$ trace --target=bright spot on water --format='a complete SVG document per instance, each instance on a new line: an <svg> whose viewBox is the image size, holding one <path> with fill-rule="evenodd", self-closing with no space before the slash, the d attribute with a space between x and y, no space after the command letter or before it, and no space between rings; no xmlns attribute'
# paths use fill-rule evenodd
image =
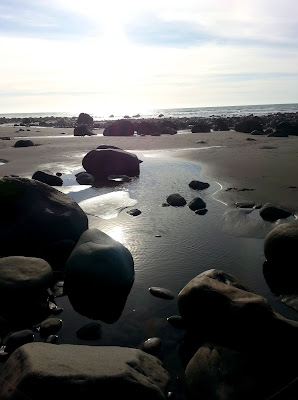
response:
<svg viewBox="0 0 298 400"><path fill-rule="evenodd" d="M86 212L84 213L105 219L109 219L114 218L124 209L128 207L134 206L137 202L137 200L130 198L129 193L125 191L117 191L101 195L79 202L80 207Z"/></svg>
<svg viewBox="0 0 298 400"><path fill-rule="evenodd" d="M115 226L105 231L105 233L111 237L115 240L121 243L123 243L124 235L123 227L119 226Z"/></svg>

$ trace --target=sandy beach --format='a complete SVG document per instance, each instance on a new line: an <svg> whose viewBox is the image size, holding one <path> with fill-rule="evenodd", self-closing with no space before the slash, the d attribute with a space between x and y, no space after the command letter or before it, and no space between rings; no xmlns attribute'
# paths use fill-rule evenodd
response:
<svg viewBox="0 0 298 400"><path fill-rule="evenodd" d="M221 200L229 204L235 202L250 201L263 204L268 202L286 208L297 216L298 210L298 185L297 176L298 154L298 136L291 136L283 138L262 136L253 136L249 134L232 131L223 132L193 133L189 131L179 131L177 135L113 137L101 136L103 129L94 130L97 136L74 137L72 128L47 128L31 127L29 131L19 131L17 126L0 125L0 139L7 138L11 140L0 140L0 157L5 163L0 166L1 176L14 174L24 177L31 177L34 172L41 169L47 169L54 173L58 172L65 173L81 167L81 160L86 153L101 144L114 145L126 150L134 152L142 159L142 152L159 150L166 156L175 157L200 164L203 168L201 179L216 181L222 185L222 189L217 195ZM32 147L18 148L13 147L17 139L30 137L36 146Z"/></svg>

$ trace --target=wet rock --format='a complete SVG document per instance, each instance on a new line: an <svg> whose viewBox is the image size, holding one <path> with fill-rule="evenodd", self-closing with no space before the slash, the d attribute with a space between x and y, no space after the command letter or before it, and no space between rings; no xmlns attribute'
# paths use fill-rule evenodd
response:
<svg viewBox="0 0 298 400"><path fill-rule="evenodd" d="M0 217L1 223L0 228L1 256L16 255L28 256L40 258L44 258L50 246L54 243L58 243L62 241L72 241L76 243L80 236L88 227L88 217L75 201L65 194L48 185L33 179L7 177L0 179ZM56 262L54 257L50 264L54 269Z"/></svg>
<svg viewBox="0 0 298 400"><path fill-rule="evenodd" d="M199 133L210 132L210 125L204 122L201 122L194 125L191 130L192 133Z"/></svg>
<svg viewBox="0 0 298 400"><path fill-rule="evenodd" d="M177 329L183 330L186 329L186 326L181 316L179 315L174 315L167 318L168 323L173 327Z"/></svg>
<svg viewBox="0 0 298 400"><path fill-rule="evenodd" d="M100 338L101 334L101 326L99 323L95 322L90 322L79 329L76 333L77 337L84 340L96 340Z"/></svg>
<svg viewBox="0 0 298 400"><path fill-rule="evenodd" d="M40 308L42 300L46 298L47 292L47 288L52 284L52 270L50 266L45 260L37 258L18 256L0 258L0 302L3 306L0 314L8 318L15 316L22 317Z"/></svg>
<svg viewBox="0 0 298 400"><path fill-rule="evenodd" d="M195 210L195 214L201 215L205 215L208 211L206 208L201 209Z"/></svg>
<svg viewBox="0 0 298 400"><path fill-rule="evenodd" d="M66 275L64 287L64 292L68 294L70 300L73 306L77 311L90 318L95 319L100 319L108 323L115 322L121 315L126 299L134 280L134 262L131 254L128 249L121 244L104 233L94 228L86 231L81 237L67 262L65 271Z"/></svg>
<svg viewBox="0 0 298 400"><path fill-rule="evenodd" d="M103 134L105 136L133 136L134 134L134 126L132 122L127 120L120 120L114 122L110 125L105 128Z"/></svg>
<svg viewBox="0 0 298 400"><path fill-rule="evenodd" d="M108 149L97 149L93 150L86 154L82 161L82 165L87 172L92 175L97 179L105 179L111 175L126 175L132 177L139 176L140 172L139 161L138 157L134 154L122 150Z"/></svg>
<svg viewBox="0 0 298 400"><path fill-rule="evenodd" d="M34 141L22 139L20 140L18 140L14 145L14 147L18 148L21 147L29 147L34 146L36 145L32 142Z"/></svg>
<svg viewBox="0 0 298 400"><path fill-rule="evenodd" d="M56 398L70 398L74 400L81 400L83 392L85 398L94 398L94 393L99 393L101 398L120 399L124 397L133 400L163 400L170 380L169 373L164 369L160 360L153 356L137 349L114 346L92 346L60 344L59 346L51 344L39 343L31 343L23 346L11 355L5 365L1 375L4 383L0 389L0 398L7 400L15 399L17 393L21 393L32 400L40 400L42 394L42 400L52 400Z"/></svg>
<svg viewBox="0 0 298 400"><path fill-rule="evenodd" d="M291 213L274 205L270 203L266 203L259 211L260 216L265 220L267 221L271 221L272 222L282 218L287 218L292 215Z"/></svg>
<svg viewBox="0 0 298 400"><path fill-rule="evenodd" d="M144 341L140 349L147 353L155 356L159 353L162 345L162 342L160 338L156 337L152 337Z"/></svg>
<svg viewBox="0 0 298 400"><path fill-rule="evenodd" d="M153 296L165 299L170 300L174 299L175 297L174 293L167 289L159 287L151 287L150 286L149 291Z"/></svg>
<svg viewBox="0 0 298 400"><path fill-rule="evenodd" d="M279 272L288 275L288 279L292 280L293 273L295 273L297 277L296 269L298 241L298 221L296 220L291 222L278 225L265 237L264 244L264 254L267 260L272 263L277 263L279 266ZM283 272L281 270L282 267Z"/></svg>
<svg viewBox="0 0 298 400"><path fill-rule="evenodd" d="M92 175L85 172L80 172L82 173L77 174L76 179L77 182L82 185L92 185L92 184L94 181L94 177Z"/></svg>
<svg viewBox="0 0 298 400"><path fill-rule="evenodd" d="M137 125L137 134L140 135L153 135L157 133L159 133L159 129L157 125L154 123L149 122L145 121L143 121Z"/></svg>
<svg viewBox="0 0 298 400"><path fill-rule="evenodd" d="M211 185L208 183L194 180L189 183L189 187L196 190L202 190L207 188Z"/></svg>
<svg viewBox="0 0 298 400"><path fill-rule="evenodd" d="M45 320L40 324L40 336L44 338L48 337L50 335L54 335L61 329L62 325L62 321L61 319L52 317Z"/></svg>
<svg viewBox="0 0 298 400"><path fill-rule="evenodd" d="M60 177L55 175L49 171L44 171L38 170L40 171L36 171L31 178L41 182L42 182L51 186L61 186L63 185L63 181Z"/></svg>
<svg viewBox="0 0 298 400"><path fill-rule="evenodd" d="M16 332L12 333L8 338L5 345L5 351L10 354L18 348L23 345L27 343L30 343L34 341L34 334L32 330L26 329L27 330L23 330Z"/></svg>
<svg viewBox="0 0 298 400"><path fill-rule="evenodd" d="M80 124L74 128L74 136L91 136L96 135L96 134L92 132L87 124Z"/></svg>
<svg viewBox="0 0 298 400"><path fill-rule="evenodd" d="M236 123L234 127L235 131L239 132L250 133L255 130L261 132L263 131L263 128L259 118L255 117L252 118L248 117L242 117L240 121Z"/></svg>
<svg viewBox="0 0 298 400"><path fill-rule="evenodd" d="M293 354L298 351L294 338L298 332L298 322L289 320L284 318L271 308L266 299L254 293L231 275L219 270L211 269L202 273L190 281L181 291L178 296L178 305L181 316L185 322L188 331L195 332L194 336L203 340L224 344L236 349L262 348L271 349L277 342L281 343L285 340L292 345Z"/></svg>
<svg viewBox="0 0 298 400"><path fill-rule="evenodd" d="M130 209L132 210L128 210L127 213L128 214L133 216L137 216L141 214L141 211L138 209Z"/></svg>
<svg viewBox="0 0 298 400"><path fill-rule="evenodd" d="M228 123L225 119L221 118L217 118L214 122L212 126L212 129L215 131L229 131L230 129Z"/></svg>
<svg viewBox="0 0 298 400"><path fill-rule="evenodd" d="M191 210L193 211L202 210L200 209L205 209L206 205L206 203L199 197L197 197L190 201L188 205Z"/></svg>
<svg viewBox="0 0 298 400"><path fill-rule="evenodd" d="M168 196L166 200L167 200L168 204L170 204L172 206L181 207L179 206L184 206L186 204L186 200L179 194L175 193Z"/></svg>

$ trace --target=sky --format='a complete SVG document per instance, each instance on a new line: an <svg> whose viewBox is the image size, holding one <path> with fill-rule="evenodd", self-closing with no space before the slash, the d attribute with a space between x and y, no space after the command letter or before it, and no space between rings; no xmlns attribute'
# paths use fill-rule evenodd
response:
<svg viewBox="0 0 298 400"><path fill-rule="evenodd" d="M298 2L294 0L154 0L143 2L139 0L0 0L0 114L18 112L84 112L100 114L109 113L137 113L147 109L236 105L298 103Z"/></svg>

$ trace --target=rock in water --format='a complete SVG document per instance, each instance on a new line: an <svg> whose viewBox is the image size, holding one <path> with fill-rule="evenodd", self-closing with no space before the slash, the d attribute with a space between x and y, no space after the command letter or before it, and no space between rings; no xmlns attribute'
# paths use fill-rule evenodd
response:
<svg viewBox="0 0 298 400"><path fill-rule="evenodd" d="M0 256L18 255L45 258L45 254L52 243L58 243L61 241L72 241L76 243L81 235L88 227L88 219L86 215L79 205L67 195L48 185L33 179L5 177L0 180L0 218L1 222L0 231L0 241L1 245ZM56 266L51 264L52 268Z"/></svg>
<svg viewBox="0 0 298 400"><path fill-rule="evenodd" d="M189 187L190 187L195 190L202 190L207 188L211 185L208 183L194 180L189 183Z"/></svg>
<svg viewBox="0 0 298 400"><path fill-rule="evenodd" d="M171 300L175 298L174 292L173 294L170 290L164 288L158 287L151 287L150 286L149 291L153 296L169 300Z"/></svg>
<svg viewBox="0 0 298 400"><path fill-rule="evenodd" d="M260 216L265 220L273 222L279 219L283 219L287 218L292 215L291 213L279 207L273 205L269 203L265 203L259 211Z"/></svg>
<svg viewBox="0 0 298 400"><path fill-rule="evenodd" d="M91 346L62 344L58 345L43 343L31 343L23 346L15 351L8 359L1 374L0 399L5 400L11 400L16 399L19 393L31 400L44 400L63 399L82 400L82 392L85 399L91 399L95 396L105 399L115 399L128 398L132 400L164 400L169 381L169 373L164 369L160 360L153 356L137 349L114 346Z"/></svg>
<svg viewBox="0 0 298 400"><path fill-rule="evenodd" d="M41 170L37 171L33 174L32 179L34 179L47 184L51 186L61 186L63 185L63 181L60 177L55 175L48 171L39 171Z"/></svg>
<svg viewBox="0 0 298 400"><path fill-rule="evenodd" d="M74 308L79 312L93 319L100 319L106 322L115 322L121 314L128 294L134 281L134 262L131 254L128 249L118 242L99 230L94 228L86 231L81 237L69 258L66 265L66 275L64 288Z"/></svg>
<svg viewBox="0 0 298 400"><path fill-rule="evenodd" d="M127 152L123 150L113 149L98 149L92 150L86 154L82 161L82 165L86 171L97 179L107 179L111 175L126 175L132 177L139 176L140 172L140 163L138 157L134 154Z"/></svg>
<svg viewBox="0 0 298 400"><path fill-rule="evenodd" d="M170 195L167 197L167 202L172 206L181 207L179 206L184 206L186 204L186 200L179 194L175 193Z"/></svg>

